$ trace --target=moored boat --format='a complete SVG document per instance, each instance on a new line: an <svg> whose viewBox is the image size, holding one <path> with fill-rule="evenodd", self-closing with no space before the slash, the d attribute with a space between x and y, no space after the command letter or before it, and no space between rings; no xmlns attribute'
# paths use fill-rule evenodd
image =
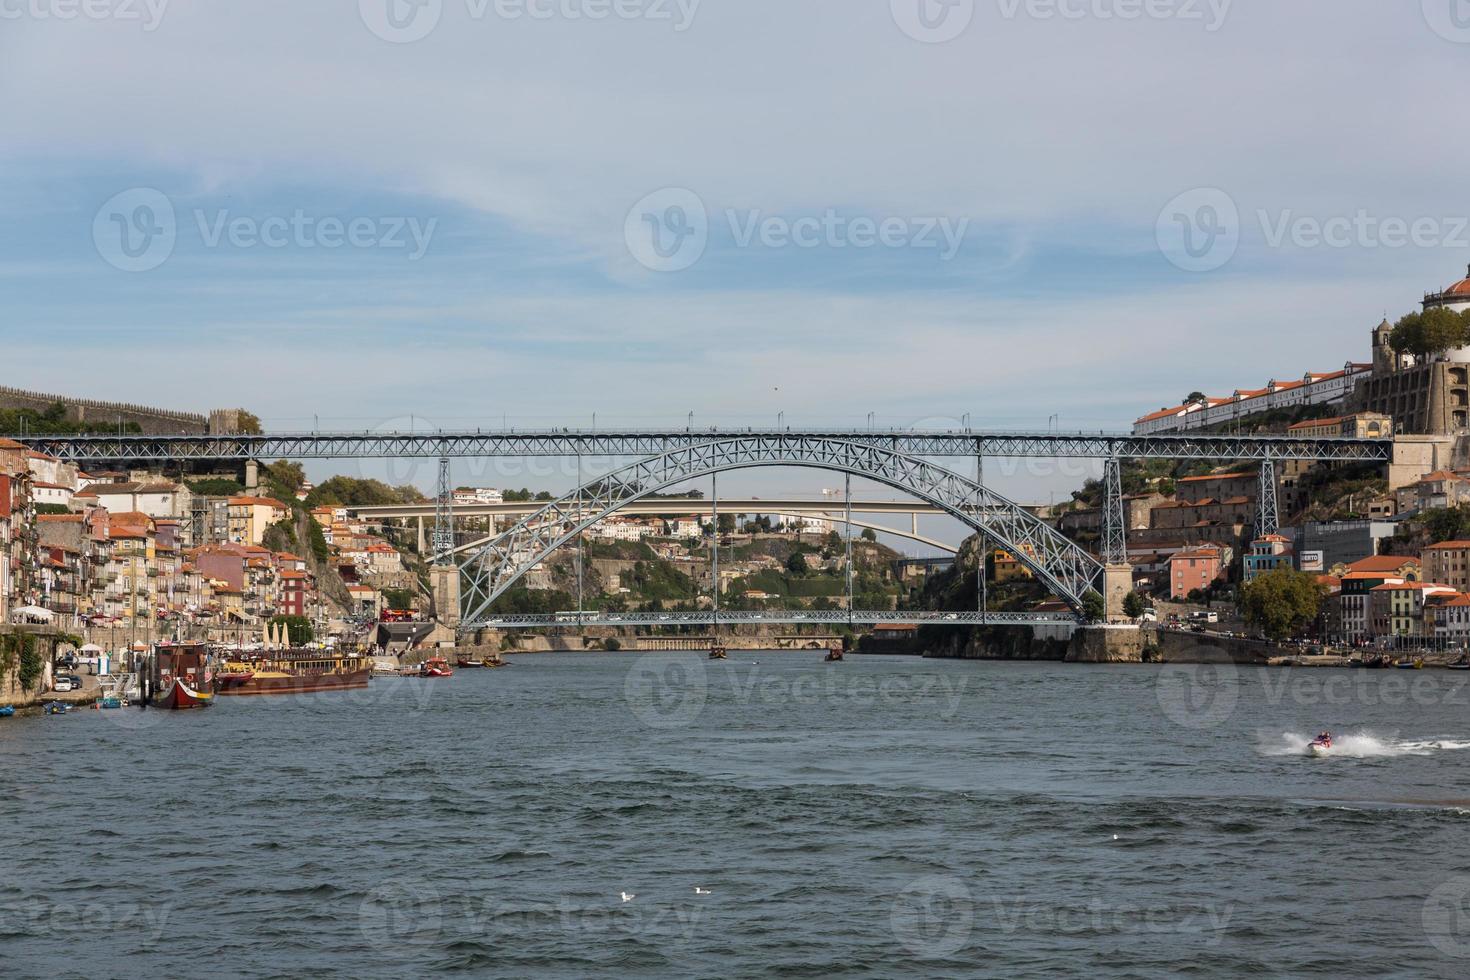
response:
<svg viewBox="0 0 1470 980"><path fill-rule="evenodd" d="M1406 659L1397 662L1394 666L1398 669L1405 670L1416 670L1423 669L1425 665L1423 659Z"/></svg>
<svg viewBox="0 0 1470 980"><path fill-rule="evenodd" d="M1447 669L1461 671L1470 671L1470 658L1463 657L1458 660L1446 665Z"/></svg>
<svg viewBox="0 0 1470 980"><path fill-rule="evenodd" d="M153 706L173 710L186 710L210 707L214 702L214 694L197 690L191 687L180 677L172 678L155 698Z"/></svg>
<svg viewBox="0 0 1470 980"><path fill-rule="evenodd" d="M844 659L844 651L840 648L834 647L829 650L825 658L825 662L842 662Z"/></svg>
<svg viewBox="0 0 1470 980"><path fill-rule="evenodd" d="M709 660L727 660L728 656L726 648L722 646L713 646L710 651L709 656Z"/></svg>
<svg viewBox="0 0 1470 980"><path fill-rule="evenodd" d="M364 657L339 655L329 651L307 650L292 650L265 653L229 659L217 676L219 694L223 696L279 695L352 690L367 688L373 669L373 661Z"/></svg>
<svg viewBox="0 0 1470 980"><path fill-rule="evenodd" d="M433 657L424 662L421 668L421 676L431 678L444 678L451 677L454 672L447 660L441 657Z"/></svg>
<svg viewBox="0 0 1470 980"><path fill-rule="evenodd" d="M212 680L208 667L208 657L204 644L161 644L153 651L152 664L151 704L156 707L172 710L188 710L213 706Z"/></svg>
<svg viewBox="0 0 1470 980"><path fill-rule="evenodd" d="M0 707L0 717L12 717L15 713L15 707L6 705L6 706Z"/></svg>

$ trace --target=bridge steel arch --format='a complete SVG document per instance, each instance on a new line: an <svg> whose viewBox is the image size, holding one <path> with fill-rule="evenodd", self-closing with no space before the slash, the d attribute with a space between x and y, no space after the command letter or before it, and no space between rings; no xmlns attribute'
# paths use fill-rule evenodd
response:
<svg viewBox="0 0 1470 980"><path fill-rule="evenodd" d="M462 627L476 629L490 617L490 606L525 574L574 537L615 513L620 507L689 480L725 471L770 466L795 466L847 473L883 484L933 504L1008 551L1052 591L1080 613L1085 594L1100 587L1103 568L1095 558L1017 504L970 479L936 465L874 445L829 438L793 434L773 439L769 435L731 438L680 448L641 460L566 495L522 519L461 564Z"/></svg>

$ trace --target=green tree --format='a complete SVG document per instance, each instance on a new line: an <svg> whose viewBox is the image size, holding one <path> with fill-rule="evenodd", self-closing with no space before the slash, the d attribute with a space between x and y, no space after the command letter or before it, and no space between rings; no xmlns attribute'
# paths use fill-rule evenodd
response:
<svg viewBox="0 0 1470 980"><path fill-rule="evenodd" d="M1470 511L1463 505L1454 507L1430 510L1421 515L1421 519L1432 540L1431 543L1462 539L1470 530Z"/></svg>
<svg viewBox="0 0 1470 980"><path fill-rule="evenodd" d="M808 564L804 553L798 551L793 553L787 558L786 567L789 572L794 575L805 575L808 571Z"/></svg>
<svg viewBox="0 0 1470 980"><path fill-rule="evenodd" d="M718 525L719 533L725 535L733 533L736 529L736 519L735 515L726 513L719 516Z"/></svg>
<svg viewBox="0 0 1470 980"><path fill-rule="evenodd" d="M240 434L249 435L258 435L263 434L261 421L259 417L243 409L238 409L238 422Z"/></svg>
<svg viewBox="0 0 1470 980"><path fill-rule="evenodd" d="M1470 317L1444 308L1438 308L1420 312L1411 313L1400 319L1390 334L1390 345L1398 353L1411 353L1421 357L1440 353L1451 348L1465 346L1470 336Z"/></svg>
<svg viewBox="0 0 1470 980"><path fill-rule="evenodd" d="M876 543L877 541L877 535L875 530L871 528L864 528L861 534L861 538L866 541Z"/></svg>
<svg viewBox="0 0 1470 980"><path fill-rule="evenodd" d="M1091 622L1100 622L1106 618L1106 603L1102 596L1095 591L1090 591L1083 598L1082 609L1084 617Z"/></svg>
<svg viewBox="0 0 1470 980"><path fill-rule="evenodd" d="M382 590L383 600L389 608L404 610L415 608L415 593L410 589L386 588Z"/></svg>
<svg viewBox="0 0 1470 980"><path fill-rule="evenodd" d="M287 494L289 498L293 498L306 481L304 466L300 463L285 460L278 460L265 466L267 482L275 484L279 491Z"/></svg>
<svg viewBox="0 0 1470 980"><path fill-rule="evenodd" d="M284 623L286 627L290 644L294 647L302 647L312 642L314 638L314 632L310 622L305 616L274 616L269 622L271 626L278 626Z"/></svg>
<svg viewBox="0 0 1470 980"><path fill-rule="evenodd" d="M1185 397L1183 404L1191 404L1207 400L1206 396L1201 391L1195 390Z"/></svg>
<svg viewBox="0 0 1470 980"><path fill-rule="evenodd" d="M1136 619L1142 615L1146 607L1144 600L1136 591L1131 591L1124 597L1123 608L1124 614L1130 618Z"/></svg>
<svg viewBox="0 0 1470 980"><path fill-rule="evenodd" d="M1240 589L1239 606L1248 623L1260 629L1271 639L1280 640L1296 634L1319 616L1326 591L1314 574L1301 572L1285 567L1279 567L1255 578Z"/></svg>

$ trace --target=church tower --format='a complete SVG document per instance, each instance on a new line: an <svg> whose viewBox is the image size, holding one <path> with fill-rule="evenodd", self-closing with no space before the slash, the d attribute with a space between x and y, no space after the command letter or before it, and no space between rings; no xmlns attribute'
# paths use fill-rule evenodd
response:
<svg viewBox="0 0 1470 980"><path fill-rule="evenodd" d="M1373 373L1375 377L1384 376L1394 373L1399 369L1399 358L1390 345L1390 337L1393 327L1386 318L1372 333Z"/></svg>

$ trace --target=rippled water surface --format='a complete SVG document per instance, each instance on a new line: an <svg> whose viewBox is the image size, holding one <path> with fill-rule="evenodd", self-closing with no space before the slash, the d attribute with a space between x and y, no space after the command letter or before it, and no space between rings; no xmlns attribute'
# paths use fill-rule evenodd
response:
<svg viewBox="0 0 1470 980"><path fill-rule="evenodd" d="M368 977L464 972L492 976L1144 976L1468 976L1470 965L1470 695L1452 673L1103 667L857 658L831 666L812 653L740 654L713 665L693 655L545 655L443 681L386 679L350 696L226 700L210 712L89 712L1 721L0 968L8 975L144 976L317 974ZM1335 758L1306 758L1305 741L1323 727L1347 737Z"/></svg>

